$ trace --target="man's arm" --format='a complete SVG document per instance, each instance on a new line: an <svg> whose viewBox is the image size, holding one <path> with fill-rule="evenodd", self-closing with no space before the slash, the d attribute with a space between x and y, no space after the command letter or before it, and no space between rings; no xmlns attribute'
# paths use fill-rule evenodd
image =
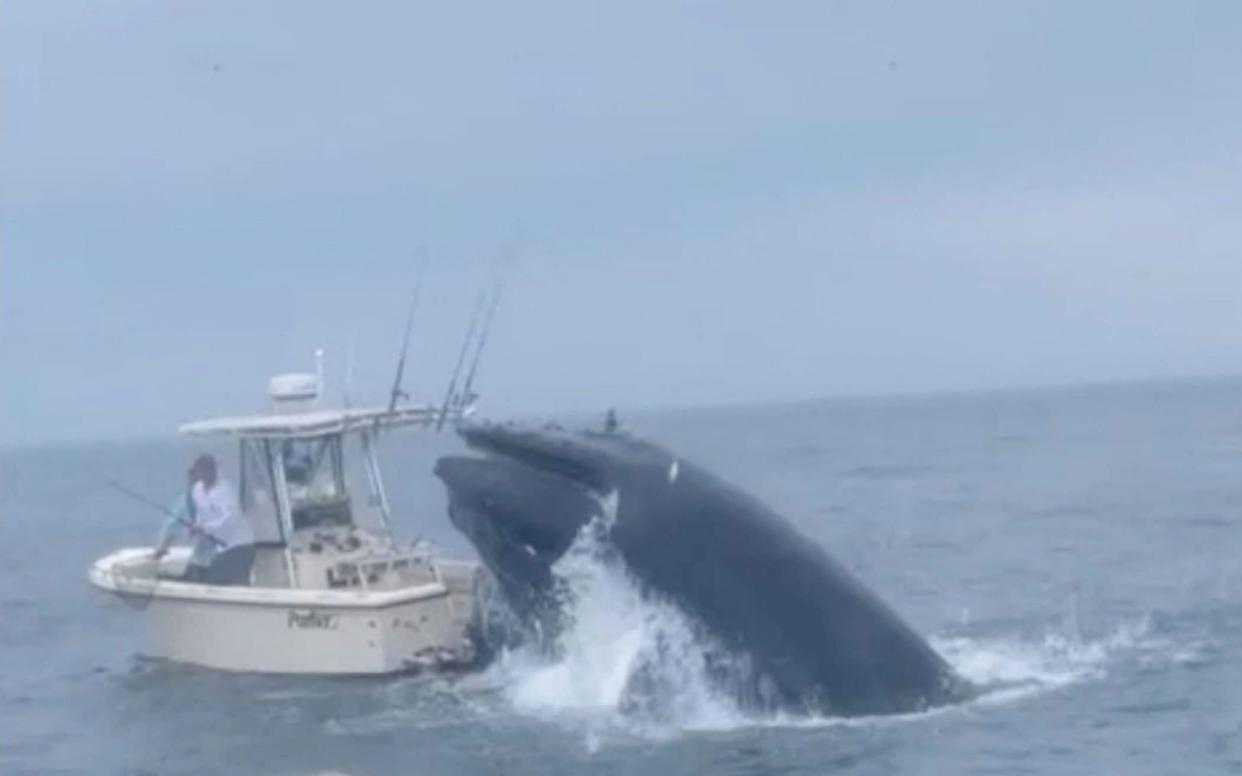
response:
<svg viewBox="0 0 1242 776"><path fill-rule="evenodd" d="M180 529L190 525L190 511L188 494L179 497L170 507L169 515L161 526L153 556L157 560L163 557L180 533Z"/></svg>

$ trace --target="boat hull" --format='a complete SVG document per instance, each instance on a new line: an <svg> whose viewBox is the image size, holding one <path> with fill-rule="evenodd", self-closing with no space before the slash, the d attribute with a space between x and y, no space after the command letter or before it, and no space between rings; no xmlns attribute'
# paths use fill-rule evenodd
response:
<svg viewBox="0 0 1242 776"><path fill-rule="evenodd" d="M283 588L223 587L158 579L149 548L121 550L96 562L88 575L93 586L112 594L143 615L148 630L147 655L221 670L259 673L360 675L449 668L471 662L473 654L466 632L471 619L473 563L442 563L440 581L397 590L376 591L294 590ZM181 560L176 554L165 562L172 568Z"/></svg>

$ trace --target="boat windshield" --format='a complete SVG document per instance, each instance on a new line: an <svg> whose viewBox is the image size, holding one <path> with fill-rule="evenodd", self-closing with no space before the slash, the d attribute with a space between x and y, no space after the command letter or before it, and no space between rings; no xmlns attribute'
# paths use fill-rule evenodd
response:
<svg viewBox="0 0 1242 776"><path fill-rule="evenodd" d="M310 527L352 524L349 496L343 467L340 435L281 441L281 458L288 490L294 529L299 530Z"/></svg>
<svg viewBox="0 0 1242 776"><path fill-rule="evenodd" d="M254 527L256 542L281 542L282 536L275 489L264 442L260 440L243 440L241 446L241 479L240 496L242 508Z"/></svg>

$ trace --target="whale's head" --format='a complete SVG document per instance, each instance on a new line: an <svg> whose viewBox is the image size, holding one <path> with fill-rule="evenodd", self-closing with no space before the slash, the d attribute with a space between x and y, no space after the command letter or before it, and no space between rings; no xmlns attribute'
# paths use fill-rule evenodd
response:
<svg viewBox="0 0 1242 776"><path fill-rule="evenodd" d="M456 527L469 539L520 615L553 586L552 565L567 551L584 526L603 513L606 496L620 487L663 475L671 459L666 452L616 433L567 432L555 427L530 428L504 424L479 424L463 427L459 432L475 455L452 455L439 458L434 471L448 490L450 517Z"/></svg>
<svg viewBox="0 0 1242 776"><path fill-rule="evenodd" d="M524 605L529 598L547 590L552 582L551 567L567 550L580 530L600 511L600 503L592 491L562 475L545 471L512 459L489 457L446 456L436 463L435 473L445 483L449 496L449 514L453 523L474 545L481 558L516 604Z"/></svg>

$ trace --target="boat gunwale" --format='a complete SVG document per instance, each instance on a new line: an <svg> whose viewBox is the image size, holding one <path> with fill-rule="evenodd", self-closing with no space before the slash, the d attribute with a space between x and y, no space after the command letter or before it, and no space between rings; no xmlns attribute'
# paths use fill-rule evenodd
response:
<svg viewBox="0 0 1242 776"><path fill-rule="evenodd" d="M211 585L148 577L135 577L116 572L118 566L134 565L151 559L151 548L123 548L95 561L88 573L89 582L97 588L125 599L181 601L191 603L232 605L246 607L288 608L383 609L451 596L451 590L441 582L432 582L393 590L371 591Z"/></svg>

